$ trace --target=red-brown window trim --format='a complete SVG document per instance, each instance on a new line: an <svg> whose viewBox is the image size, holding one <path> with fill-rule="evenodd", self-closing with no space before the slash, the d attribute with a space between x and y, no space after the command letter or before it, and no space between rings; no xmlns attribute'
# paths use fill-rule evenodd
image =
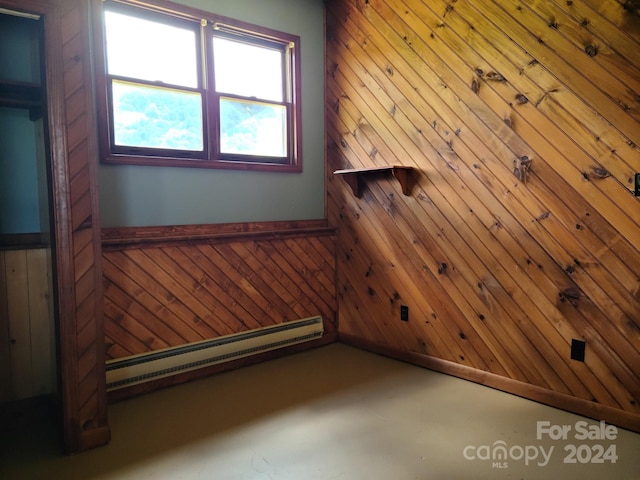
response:
<svg viewBox="0 0 640 480"><path fill-rule="evenodd" d="M103 163L116 164L250 170L297 173L302 171L301 79L300 54L300 38L294 35L163 0L146 1L142 0L94 0L96 5L94 18L96 46L96 72L98 120L101 158ZM104 40L103 7L104 3L117 4L145 9L153 15L160 14L164 16L174 17L178 20L188 20L199 24L204 19L212 25L221 24L240 31L245 31L267 40L279 43L290 43L294 45L293 52L288 56L290 76L289 109L287 121L289 148L288 163L275 163L264 157L223 158L214 158L216 149L214 142L218 142L217 111L217 97L216 92L204 90L205 153L203 158L196 158L189 156L169 156L170 151L154 156L153 153L161 153L160 149L137 149L141 153L136 154L133 148L127 153L114 153L111 148L111 135L110 114ZM206 75L210 78L213 73L211 63L207 59ZM204 44L211 43L212 34L205 34ZM201 56L207 58L210 54L211 45L207 45L205 55Z"/></svg>

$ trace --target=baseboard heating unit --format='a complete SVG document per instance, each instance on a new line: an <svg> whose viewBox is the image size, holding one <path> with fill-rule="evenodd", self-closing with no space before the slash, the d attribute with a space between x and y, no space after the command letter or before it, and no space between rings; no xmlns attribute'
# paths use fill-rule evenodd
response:
<svg viewBox="0 0 640 480"><path fill-rule="evenodd" d="M106 365L106 374L107 390L112 390L165 377L192 370L308 341L323 337L323 324L321 316L303 319L213 339L128 357L108 361Z"/></svg>

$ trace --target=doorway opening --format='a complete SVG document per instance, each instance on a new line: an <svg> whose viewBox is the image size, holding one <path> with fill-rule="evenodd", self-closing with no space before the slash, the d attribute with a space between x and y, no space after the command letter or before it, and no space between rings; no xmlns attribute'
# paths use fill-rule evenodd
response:
<svg viewBox="0 0 640 480"><path fill-rule="evenodd" d="M0 428L19 427L31 422L54 418L57 390L55 297L54 246L52 215L51 175L44 61L44 31L42 19L36 15L0 9Z"/></svg>

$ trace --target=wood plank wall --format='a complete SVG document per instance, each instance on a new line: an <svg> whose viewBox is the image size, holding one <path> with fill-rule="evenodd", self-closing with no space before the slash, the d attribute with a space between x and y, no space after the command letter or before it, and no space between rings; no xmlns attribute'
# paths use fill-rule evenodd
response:
<svg viewBox="0 0 640 480"><path fill-rule="evenodd" d="M38 396L50 395L54 392L55 378L55 363L53 351L54 330L50 289L50 252L44 248L22 250L19 249L0 251L0 403Z"/></svg>
<svg viewBox="0 0 640 480"><path fill-rule="evenodd" d="M632 196L634 173L640 172L640 17L615 0L538 1L498 0L332 0L327 1L327 195L329 223L338 227L339 330L341 339L401 356L481 382L640 431L640 199ZM399 183L387 176L371 176L359 200L334 169L375 167L395 164L415 167L411 196L403 196ZM572 339L586 342L584 363L570 358ZM409 322L400 322L400 305L409 306Z"/></svg>
<svg viewBox="0 0 640 480"><path fill-rule="evenodd" d="M103 251L106 352L108 360L181 345L318 315L323 317L326 339L336 338L335 251L335 229L328 228L326 220L297 222L267 222L261 223L103 229Z"/></svg>

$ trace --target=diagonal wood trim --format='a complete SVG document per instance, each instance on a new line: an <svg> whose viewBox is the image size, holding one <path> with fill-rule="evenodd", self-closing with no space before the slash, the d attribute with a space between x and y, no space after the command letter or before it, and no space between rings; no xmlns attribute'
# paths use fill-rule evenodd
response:
<svg viewBox="0 0 640 480"><path fill-rule="evenodd" d="M106 348L108 358L117 358L221 336L317 315L323 317L326 333L335 333L337 304L335 285L335 232L324 219L300 222L270 222L212 225L190 225L179 227L155 227L135 229L109 229L103 232L103 240L109 247L103 249Z"/></svg>

